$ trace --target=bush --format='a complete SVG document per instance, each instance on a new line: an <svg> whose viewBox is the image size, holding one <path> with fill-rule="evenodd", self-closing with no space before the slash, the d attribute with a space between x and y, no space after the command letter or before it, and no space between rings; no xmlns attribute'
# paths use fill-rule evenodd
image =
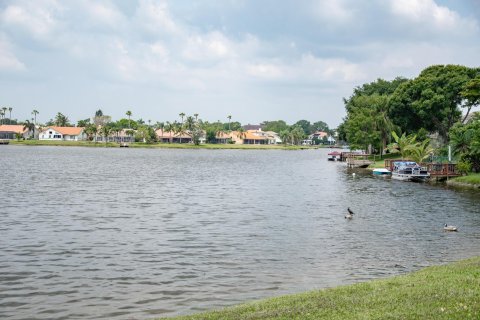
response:
<svg viewBox="0 0 480 320"><path fill-rule="evenodd" d="M463 160L458 162L457 167L458 172L462 174L468 175L469 171L470 173L472 169L472 166L470 162L466 160Z"/></svg>

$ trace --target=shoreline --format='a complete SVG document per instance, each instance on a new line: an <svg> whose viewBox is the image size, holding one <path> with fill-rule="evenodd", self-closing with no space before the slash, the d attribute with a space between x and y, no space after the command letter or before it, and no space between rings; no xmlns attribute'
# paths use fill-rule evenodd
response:
<svg viewBox="0 0 480 320"><path fill-rule="evenodd" d="M412 272L396 276L348 285L271 298L238 305L219 310L210 311L184 316L161 318L156 319L184 320L209 319L342 319L379 319L383 318L400 319L478 319L480 315L480 267L480 256L442 265L428 267Z"/></svg>
<svg viewBox="0 0 480 320"><path fill-rule="evenodd" d="M269 145L231 144L206 144L196 145L187 143L183 144L177 144L159 143L149 144L136 142L134 143L129 143L127 148L164 149L200 149L231 150L315 150L323 147L299 146ZM9 145L18 146L49 146L72 147L110 148L120 148L120 144L112 142L106 143L97 143L86 141L50 141L28 140L18 141L12 140Z"/></svg>

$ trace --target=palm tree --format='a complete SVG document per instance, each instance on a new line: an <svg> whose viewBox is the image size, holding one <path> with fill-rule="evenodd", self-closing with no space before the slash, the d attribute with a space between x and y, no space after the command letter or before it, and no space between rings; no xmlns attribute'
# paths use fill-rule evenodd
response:
<svg viewBox="0 0 480 320"><path fill-rule="evenodd" d="M198 119L199 114L197 113L194 114L194 115L196 122Z"/></svg>
<svg viewBox="0 0 480 320"><path fill-rule="evenodd" d="M131 129L130 118L131 120L132 113L129 109L126 113L127 117L128 115L129 123L129 129Z"/></svg>
<svg viewBox="0 0 480 320"><path fill-rule="evenodd" d="M108 138L111 133L111 128L109 126L105 125L101 128L101 132L105 140L105 147L107 144Z"/></svg>
<svg viewBox="0 0 480 320"><path fill-rule="evenodd" d="M183 126L183 118L185 117L185 113L182 112L178 115L181 117L182 122L181 122Z"/></svg>
<svg viewBox="0 0 480 320"><path fill-rule="evenodd" d="M170 136L169 141L169 143L172 143L172 137L173 125L169 122L167 121L165 126L164 129L164 130L169 132ZM163 130L162 133L163 135Z"/></svg>
<svg viewBox="0 0 480 320"><path fill-rule="evenodd" d="M3 124L4 120L3 122L4 113L1 109L0 112L0 124Z"/></svg>
<svg viewBox="0 0 480 320"><path fill-rule="evenodd" d="M411 146L416 144L416 135L411 136L413 135L406 136L405 132L399 137L396 132L392 131L392 133L391 133L393 137L395 142L389 145L388 148L391 151L396 152L400 152L402 159L406 158L410 153Z"/></svg>
<svg viewBox="0 0 480 320"><path fill-rule="evenodd" d="M37 124L36 117L38 113L39 115L39 112L38 111L34 109L32 112L32 113L34 116L34 120L35 126Z"/></svg>
<svg viewBox="0 0 480 320"><path fill-rule="evenodd" d="M35 137L35 124L31 122L28 120L26 120L24 124L23 130L28 130L30 133L30 131L33 132L33 136Z"/></svg>
<svg viewBox="0 0 480 320"><path fill-rule="evenodd" d="M279 132L279 136L282 141L286 147L287 144L287 141L290 135L290 134L289 130L283 130Z"/></svg>
<svg viewBox="0 0 480 320"><path fill-rule="evenodd" d="M433 151L434 149L429 146L430 139L427 139L420 143L413 144L407 147L409 154L413 161L418 162L416 163L421 163L427 158L428 158Z"/></svg>
<svg viewBox="0 0 480 320"><path fill-rule="evenodd" d="M227 116L228 120L229 131L231 131L230 124L230 122L232 117L233 116L229 115Z"/></svg>
<svg viewBox="0 0 480 320"><path fill-rule="evenodd" d="M4 107L2 108L3 112L3 119L4 119L3 123L5 123L6 117L5 119L7 109L9 108L5 107Z"/></svg>
<svg viewBox="0 0 480 320"><path fill-rule="evenodd" d="M11 124L11 121L12 117L11 119L11 113L13 108L11 107L8 108L9 112L9 124Z"/></svg>

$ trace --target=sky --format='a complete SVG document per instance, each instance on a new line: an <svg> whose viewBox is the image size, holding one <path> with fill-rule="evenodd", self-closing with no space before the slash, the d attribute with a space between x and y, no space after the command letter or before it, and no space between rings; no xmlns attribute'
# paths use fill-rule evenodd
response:
<svg viewBox="0 0 480 320"><path fill-rule="evenodd" d="M134 119L157 121L179 121L179 113L190 115L197 113L202 120L227 122L227 115L244 124L283 119L290 124L302 119L325 122L334 129L345 115L343 98L351 96L353 88L380 78L391 80L398 76L413 78L428 66L435 64L458 64L478 68L480 59L480 1L476 0L248 0L171 0L60 1L52 0L19 1L0 0L0 107L12 107L12 118L22 121L32 118L31 111L39 110L38 122L46 122L61 111L73 122L91 117L99 109L116 120L124 117L127 110L132 111Z"/></svg>

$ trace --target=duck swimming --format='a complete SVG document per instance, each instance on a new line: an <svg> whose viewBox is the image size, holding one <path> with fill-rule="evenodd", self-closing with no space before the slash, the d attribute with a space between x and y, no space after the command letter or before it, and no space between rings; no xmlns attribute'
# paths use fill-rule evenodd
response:
<svg viewBox="0 0 480 320"><path fill-rule="evenodd" d="M348 213L345 215L345 219L352 219L354 214L354 212L349 208L347 208Z"/></svg>

